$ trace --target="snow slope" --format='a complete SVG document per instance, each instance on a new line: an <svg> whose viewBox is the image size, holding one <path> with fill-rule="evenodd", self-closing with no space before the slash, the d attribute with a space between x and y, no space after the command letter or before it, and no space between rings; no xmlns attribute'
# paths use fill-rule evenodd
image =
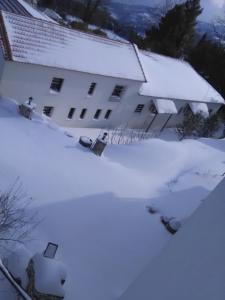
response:
<svg viewBox="0 0 225 300"><path fill-rule="evenodd" d="M224 283L225 273L224 257L225 243L225 237L224 230L225 222L224 218L225 204L224 198L225 190L225 179L224 179L197 210L189 219L171 242L168 243L163 252L152 261L140 277L132 284L121 298L121 300L136 300L140 299L144 300L155 299L160 300L177 299L187 300L191 299L196 300L202 299L207 300L224 300L225 294L225 287Z"/></svg>
<svg viewBox="0 0 225 300"><path fill-rule="evenodd" d="M43 250L47 241L59 243L59 256L67 266L66 299L95 300L117 300L142 271L151 259L155 257L172 237L164 228L159 220L161 214L177 217L183 220L190 215L223 177L225 165L225 140L216 141L203 139L198 141L188 140L181 142L155 139L132 145L109 145L101 158L95 156L77 143L77 139L68 137L63 130L37 116L31 121L25 119L18 115L15 104L0 99L0 134L1 138L0 157L0 188L5 189L19 176L27 192L34 200L34 209L38 210L40 217L44 219L35 234L36 240L27 245L31 251ZM159 213L151 216L145 207L152 204L158 208Z"/></svg>

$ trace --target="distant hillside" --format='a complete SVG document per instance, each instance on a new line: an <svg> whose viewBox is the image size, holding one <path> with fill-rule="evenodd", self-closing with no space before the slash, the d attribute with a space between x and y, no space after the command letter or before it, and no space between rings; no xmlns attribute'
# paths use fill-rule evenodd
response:
<svg viewBox="0 0 225 300"><path fill-rule="evenodd" d="M121 25L133 27L138 33L143 35L145 32L146 28L150 26L151 25L155 24L159 21L161 14L160 8L156 7L151 7L143 5L134 5L118 3L111 2L108 7L108 9L113 18L115 18Z"/></svg>
<svg viewBox="0 0 225 300"><path fill-rule="evenodd" d="M155 6L140 5L132 4L128 4L124 1L126 3L112 2L109 4L108 9L113 17L122 25L126 26L130 26L134 28L138 34L144 35L147 28L153 25L158 23L163 13L162 9L159 5ZM216 39L220 36L225 42L225 21L223 25L216 21L202 21L200 20L197 25L197 30L200 36L206 33L210 39ZM135 0L132 2L135 3Z"/></svg>

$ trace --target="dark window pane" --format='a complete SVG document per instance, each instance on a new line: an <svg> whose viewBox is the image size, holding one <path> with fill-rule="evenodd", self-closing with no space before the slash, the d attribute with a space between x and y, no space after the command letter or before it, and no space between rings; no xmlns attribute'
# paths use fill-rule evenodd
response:
<svg viewBox="0 0 225 300"><path fill-rule="evenodd" d="M98 119L100 116L102 110L100 109L98 109L95 114L94 117L94 119Z"/></svg>
<svg viewBox="0 0 225 300"><path fill-rule="evenodd" d="M60 92L60 90L61 90L64 79L60 78L53 78L51 84L50 88L51 90L56 92Z"/></svg>
<svg viewBox="0 0 225 300"><path fill-rule="evenodd" d="M51 117L53 115L54 107L50 106L44 106L43 110L43 114L44 114L49 117Z"/></svg>
<svg viewBox="0 0 225 300"><path fill-rule="evenodd" d="M120 98L121 97L123 92L124 92L125 87L124 86L116 85L113 91L112 95L113 97L117 97Z"/></svg>
<svg viewBox="0 0 225 300"><path fill-rule="evenodd" d="M87 109L82 109L80 116L80 119L84 119L85 115L86 115Z"/></svg>
<svg viewBox="0 0 225 300"><path fill-rule="evenodd" d="M144 107L144 105L143 104L139 104L139 106L138 104L135 110L136 113L141 113Z"/></svg>
<svg viewBox="0 0 225 300"><path fill-rule="evenodd" d="M72 119L75 111L75 108L70 108L70 110L68 114L68 119Z"/></svg>
<svg viewBox="0 0 225 300"><path fill-rule="evenodd" d="M97 84L96 83L92 83L90 86L88 93L88 95L93 95L94 92Z"/></svg>
<svg viewBox="0 0 225 300"><path fill-rule="evenodd" d="M112 112L112 110L107 110L107 111L104 118L106 119L110 119L109 118Z"/></svg>

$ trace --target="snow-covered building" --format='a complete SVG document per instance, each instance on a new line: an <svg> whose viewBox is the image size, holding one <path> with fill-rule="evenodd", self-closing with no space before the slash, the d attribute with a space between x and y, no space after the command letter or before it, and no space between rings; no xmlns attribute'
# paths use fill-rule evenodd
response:
<svg viewBox="0 0 225 300"><path fill-rule="evenodd" d="M194 70L188 63L178 60L147 52L142 52L134 44L109 39L72 30L51 22L35 17L20 15L2 11L0 17L1 44L2 52L0 58L0 90L1 96L17 99L21 103L32 97L37 105L37 111L46 115L61 126L70 127L84 127L113 128L125 124L131 128L144 128L148 130L153 128L162 129L167 126L172 126L182 120L182 110L188 103L194 113L200 112L207 116L211 111L215 111L225 102L214 88L199 75Z"/></svg>

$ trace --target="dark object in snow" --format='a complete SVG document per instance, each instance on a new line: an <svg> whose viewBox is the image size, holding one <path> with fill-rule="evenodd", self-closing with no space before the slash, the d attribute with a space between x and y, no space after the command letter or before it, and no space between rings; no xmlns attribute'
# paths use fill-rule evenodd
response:
<svg viewBox="0 0 225 300"><path fill-rule="evenodd" d="M33 109L27 105L21 104L23 105L19 105L19 111L21 115L30 120L32 119L32 117Z"/></svg>
<svg viewBox="0 0 225 300"><path fill-rule="evenodd" d="M43 254L43 256L49 258L54 259L58 248L58 245L54 243L49 242Z"/></svg>
<svg viewBox="0 0 225 300"><path fill-rule="evenodd" d="M178 221L173 217L169 218L165 216L161 216L161 221L166 228L171 234L175 234L180 228L181 227L181 223Z"/></svg>
<svg viewBox="0 0 225 300"><path fill-rule="evenodd" d="M79 142L83 147L87 148L91 148L92 144L92 140L89 138L85 136L81 136L79 140Z"/></svg>
<svg viewBox="0 0 225 300"><path fill-rule="evenodd" d="M94 143L91 148L94 154L98 155L96 156L101 156L107 144L107 142L105 140L107 136L107 133L104 133L102 138L100 137L98 137Z"/></svg>
<svg viewBox="0 0 225 300"><path fill-rule="evenodd" d="M36 104L32 103L33 99L32 97L29 97L29 100L24 103L20 105L19 105L18 109L19 107L19 113L26 118L30 120L32 119L32 115L34 110L35 110L36 106Z"/></svg>
<svg viewBox="0 0 225 300"><path fill-rule="evenodd" d="M154 214L158 212L158 209L153 206L147 206L148 212L152 214Z"/></svg>

